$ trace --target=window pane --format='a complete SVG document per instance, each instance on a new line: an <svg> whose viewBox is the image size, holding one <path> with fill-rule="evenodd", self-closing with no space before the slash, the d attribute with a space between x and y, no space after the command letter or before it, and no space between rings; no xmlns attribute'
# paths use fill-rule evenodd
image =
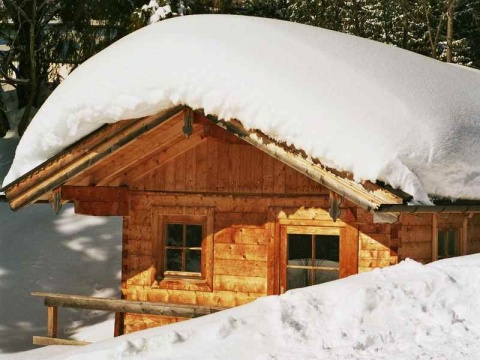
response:
<svg viewBox="0 0 480 360"><path fill-rule="evenodd" d="M338 270L336 271L320 270L316 270L315 273L315 284L320 284L331 281L339 279L339 274ZM317 266L324 266L331 267L327 265L329 264L321 264ZM328 263L328 261L324 261L324 263ZM338 267L338 262L337 265Z"/></svg>
<svg viewBox="0 0 480 360"><path fill-rule="evenodd" d="M446 248L445 244L445 232L443 231L438 231L438 258L442 258L446 256L447 255L445 249Z"/></svg>
<svg viewBox="0 0 480 360"><path fill-rule="evenodd" d="M201 247L203 234L202 233L202 226L200 225L186 225L186 246L189 247Z"/></svg>
<svg viewBox="0 0 480 360"><path fill-rule="evenodd" d="M328 260L332 261L337 262L337 266L338 268L339 254L339 236L331 235L315 235L315 258L318 259Z"/></svg>
<svg viewBox="0 0 480 360"><path fill-rule="evenodd" d="M310 285L310 276L311 270L307 269L295 269L287 268L287 290L290 289L305 287Z"/></svg>
<svg viewBox="0 0 480 360"><path fill-rule="evenodd" d="M449 241L448 246L448 252L449 256L454 256L459 254L459 252L457 249L457 242L458 244L457 237L457 231L455 230L450 230L448 233L448 237Z"/></svg>
<svg viewBox="0 0 480 360"><path fill-rule="evenodd" d="M186 271L191 272L201 272L201 250L186 250Z"/></svg>
<svg viewBox="0 0 480 360"><path fill-rule="evenodd" d="M168 224L167 227L167 246L183 246L183 225L181 224Z"/></svg>
<svg viewBox="0 0 480 360"><path fill-rule="evenodd" d="M172 249L167 249L166 252L166 270L169 271L182 271L182 250Z"/></svg>
<svg viewBox="0 0 480 360"><path fill-rule="evenodd" d="M312 251L312 235L294 234L288 234L288 264L297 265L311 265ZM299 264L296 260L306 260L306 263Z"/></svg>

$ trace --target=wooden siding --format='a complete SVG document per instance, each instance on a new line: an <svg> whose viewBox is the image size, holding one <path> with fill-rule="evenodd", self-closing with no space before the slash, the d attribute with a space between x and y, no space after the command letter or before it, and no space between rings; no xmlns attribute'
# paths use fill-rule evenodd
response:
<svg viewBox="0 0 480 360"><path fill-rule="evenodd" d="M133 190L153 191L239 194L328 194L328 190L321 185L219 127L210 123L197 114L192 134L186 139L182 132L183 117L177 116L158 126L152 131L122 148L109 158L108 164L103 163L93 166L83 173L67 182L67 185L86 186L90 185L101 186L126 186Z"/></svg>
<svg viewBox="0 0 480 360"><path fill-rule="evenodd" d="M468 238L467 247L467 254L480 253L480 214L476 214L469 219L467 229L467 240Z"/></svg>
<svg viewBox="0 0 480 360"><path fill-rule="evenodd" d="M358 271L361 272L369 271L375 268L380 268L392 265L398 263L398 225L386 224L375 224L373 220L373 215L359 208L357 210L357 224L359 232L359 264Z"/></svg>
<svg viewBox="0 0 480 360"><path fill-rule="evenodd" d="M289 168L284 164L271 158L270 156L247 144L234 144L224 143L208 138L193 148L189 149L131 184L131 188L135 190L175 191L188 192L240 193L289 194L316 194L326 192L319 184L299 173Z"/></svg>
<svg viewBox="0 0 480 360"><path fill-rule="evenodd" d="M285 272L281 265L285 262L285 231L317 228L340 235L340 277L396 264L407 257L425 263L430 262L435 251L436 230L443 227L461 228L467 242L463 249L469 253L480 252L480 216L469 216L465 214L402 214L395 224L375 224L372 214L344 199L341 208L341 216L335 223L328 213L330 190L196 114L192 134L186 139L182 132L183 116L174 117L111 155L108 163L97 164L69 181L67 185L96 187L95 193L115 193L103 187L123 187L129 196L115 200L123 206L113 209L105 199L103 206L80 197L94 190L70 188L70 193L75 193L77 211L87 213L111 212L113 216L124 213L122 276L122 295L129 300L153 301L206 306L233 307L247 303L262 296L281 293L285 282ZM182 279L159 279L156 274L159 260L159 231L163 231L159 218L179 215L212 217L207 237L210 244L201 250L207 252L208 279L191 281ZM178 317L125 314L124 329L125 333L184 320Z"/></svg>
<svg viewBox="0 0 480 360"><path fill-rule="evenodd" d="M371 214L347 202L343 207L340 219L334 223L328 214L328 197L324 195L313 196L309 195L300 196L210 195L179 193L159 193L136 191L130 194L130 215L125 223L124 239L123 288L124 297L132 300L155 301L208 306L232 307L247 303L262 296L280 293L279 250L280 246L279 226L292 226L296 229L313 226L339 228L341 240L349 243L349 253L343 259L344 276L395 264L407 257L425 263L432 260L432 245L434 230L434 216L439 226L463 224L468 215L459 214L452 217L427 214L402 214L396 224L375 224ZM211 289L199 288L195 283L179 285L174 288L161 288L155 278L155 260L153 246L155 240L154 225L155 211L170 214L200 214L206 206L214 208L213 253L213 281ZM124 331L128 332L178 321L183 319L152 316L126 315ZM468 219L469 237L468 251L473 253L480 243L479 217Z"/></svg>
<svg viewBox="0 0 480 360"><path fill-rule="evenodd" d="M266 197L181 195L138 192L131 192L130 201L130 214L124 224L124 245L122 271L122 291L125 298L131 300L154 301L212 306L232 307L247 303L260 297L279 292L269 282L273 276L269 264L274 253L275 244L271 219L268 214L275 213L274 209L282 209L274 220L302 224L320 221L323 225L327 222L332 226L346 226L342 219L335 223L328 217L328 198L324 195L309 197ZM209 290L196 288L195 283L179 285L176 289L163 288L155 277L155 256L154 252L155 234L154 219L159 210L162 214L183 214L201 213L206 206L215 208L214 219L213 254L213 287ZM151 326L177 321L178 319L146 316L142 317L126 314L124 331L128 332ZM353 243L357 243L359 235L354 235ZM314 210L317 205L325 208Z"/></svg>
<svg viewBox="0 0 480 360"><path fill-rule="evenodd" d="M401 245L399 255L402 261L403 259L410 258L423 263L427 263L432 261L432 245L434 232L433 225L433 214L417 214L415 215L405 214L400 215L400 224L401 222L400 233Z"/></svg>

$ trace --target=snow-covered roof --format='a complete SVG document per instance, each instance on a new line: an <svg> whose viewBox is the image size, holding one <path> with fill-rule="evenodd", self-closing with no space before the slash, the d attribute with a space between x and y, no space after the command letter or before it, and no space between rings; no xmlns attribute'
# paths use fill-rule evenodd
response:
<svg viewBox="0 0 480 360"><path fill-rule="evenodd" d="M5 186L74 142L106 123L150 115L180 104L201 109L222 119L239 119L245 127L258 129L276 139L292 144L331 167L352 172L356 179L382 180L413 195L417 201L428 203L427 194L444 197L480 199L480 71L446 64L390 46L351 36L309 26L267 19L218 15L202 15L176 18L148 26L122 39L81 65L54 92L39 111L21 141L12 167L4 182Z"/></svg>

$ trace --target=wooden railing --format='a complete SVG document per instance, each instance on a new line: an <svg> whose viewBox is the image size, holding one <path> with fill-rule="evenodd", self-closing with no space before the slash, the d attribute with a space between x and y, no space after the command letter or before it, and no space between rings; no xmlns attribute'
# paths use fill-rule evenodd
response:
<svg viewBox="0 0 480 360"><path fill-rule="evenodd" d="M115 323L114 336L118 336L123 334L123 314L128 313L158 315L191 318L198 317L214 313L226 309L219 307L209 307L194 305L184 305L154 302L132 301L119 299L105 298L39 292L35 292L30 295L44 298L44 303L47 308L47 337L37 336L33 336L33 344L38 345L86 345L90 343L74 340L57 338L58 310L59 307L106 311L115 312Z"/></svg>

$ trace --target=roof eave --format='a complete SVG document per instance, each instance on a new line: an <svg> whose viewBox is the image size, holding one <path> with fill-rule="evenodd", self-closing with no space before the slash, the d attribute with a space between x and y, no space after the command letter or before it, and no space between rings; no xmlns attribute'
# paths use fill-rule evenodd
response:
<svg viewBox="0 0 480 360"><path fill-rule="evenodd" d="M467 205L457 205L453 204L449 205L418 205L396 204L383 204L375 211L383 213L409 213L411 214L418 213L480 213L480 201L475 204L474 203Z"/></svg>
<svg viewBox="0 0 480 360"><path fill-rule="evenodd" d="M119 126L117 131L112 131L107 138L102 137L102 131L106 130L109 126L104 126L83 138L6 186L1 190L5 193L11 209L15 211L29 204L33 203L49 192L60 186L92 165L110 155L121 147L165 121L185 110L185 106L181 105L148 117L132 120L124 126ZM99 137L99 141L90 141L95 136ZM79 150L75 156L71 154L73 150ZM86 143L90 143L88 148L82 148ZM67 158L72 155L72 159Z"/></svg>

